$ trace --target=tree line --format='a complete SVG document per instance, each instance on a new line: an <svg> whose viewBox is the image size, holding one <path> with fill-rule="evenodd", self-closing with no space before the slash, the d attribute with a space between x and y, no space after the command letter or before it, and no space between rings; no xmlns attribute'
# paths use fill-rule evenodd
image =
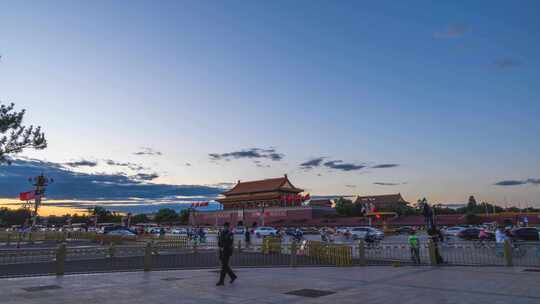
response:
<svg viewBox="0 0 540 304"><path fill-rule="evenodd" d="M468 215L501 213L505 211L514 212L524 211L529 212L540 212L540 209L529 207L531 208L521 209L516 207L504 208L487 202L477 203L477 202L474 196L470 196L467 204L463 207L455 209L449 208L441 204L431 203L430 204L426 198L419 199L416 204L412 205L404 204L396 204L396 206L377 209L380 212L395 212L399 215L421 215L422 211L420 207L423 203L429 203L436 215L447 214L462 214L471 217ZM343 216L361 216L365 215L365 210L363 209L361 204L357 204L350 200L342 197L335 200L335 206L337 214Z"/></svg>
<svg viewBox="0 0 540 304"><path fill-rule="evenodd" d="M79 224L94 225L97 219L97 223L114 223L121 224L126 215L111 211L101 206L97 206L87 210L87 213L79 214L52 215L45 217L38 217L38 223L44 225L57 227L72 224ZM163 224L187 224L189 221L189 211L185 209L177 213L174 209L168 208L161 208L151 217L145 214L138 214L131 216L130 224L146 223L153 222ZM2 207L0 210L0 227L22 226L29 225L32 213L29 209L25 208L13 209Z"/></svg>

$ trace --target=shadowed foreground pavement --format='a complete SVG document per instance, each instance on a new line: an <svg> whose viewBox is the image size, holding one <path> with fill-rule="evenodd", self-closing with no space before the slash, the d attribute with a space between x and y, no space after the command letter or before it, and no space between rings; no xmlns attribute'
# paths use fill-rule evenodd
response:
<svg viewBox="0 0 540 304"><path fill-rule="evenodd" d="M127 303L131 304L142 303L311 303L472 303L476 304L489 303L540 303L540 272L527 272L520 268L486 267L444 267L440 268L422 267L404 267L372 266L343 268L330 267L322 268L245 268L236 270L239 278L235 284L218 287L214 286L218 274L209 270L186 270L143 272L134 272L36 277L0 279L0 302L4 304L55 303L89 303L114 304ZM311 289L316 291L306 291L307 295L316 296L319 290L321 297L308 297L286 293L295 292L302 289ZM322 296L325 291L334 293Z"/></svg>

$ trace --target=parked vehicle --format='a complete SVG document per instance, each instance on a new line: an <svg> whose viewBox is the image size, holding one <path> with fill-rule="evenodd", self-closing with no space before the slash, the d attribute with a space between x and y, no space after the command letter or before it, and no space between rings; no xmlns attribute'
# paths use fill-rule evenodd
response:
<svg viewBox="0 0 540 304"><path fill-rule="evenodd" d="M173 228L172 230L171 228L170 234L177 235L183 235L187 236L189 231L188 230L187 228Z"/></svg>
<svg viewBox="0 0 540 304"><path fill-rule="evenodd" d="M317 228L313 227L302 227L301 230L303 234L313 234L311 235L319 234L319 230Z"/></svg>
<svg viewBox="0 0 540 304"><path fill-rule="evenodd" d="M239 235L244 235L246 231L246 228L242 226L238 226L233 229L233 233Z"/></svg>
<svg viewBox="0 0 540 304"><path fill-rule="evenodd" d="M457 236L462 239L467 240L476 240L480 239L479 235L482 230L483 229L477 228L465 228L457 233Z"/></svg>
<svg viewBox="0 0 540 304"><path fill-rule="evenodd" d="M275 236L277 235L277 231L275 228L269 227L257 227L254 232L254 234L258 237L271 236Z"/></svg>
<svg viewBox="0 0 540 304"><path fill-rule="evenodd" d="M395 231L399 234L407 234L407 235L411 233L414 230L413 227L409 226L404 226L400 227Z"/></svg>
<svg viewBox="0 0 540 304"><path fill-rule="evenodd" d="M336 233L341 234L346 234L344 233L350 232L351 228L349 227L339 227L336 229Z"/></svg>
<svg viewBox="0 0 540 304"><path fill-rule="evenodd" d="M517 228L513 229L510 233L513 240L526 241L539 241L539 233L537 229L533 227L523 227L521 228Z"/></svg>
<svg viewBox="0 0 540 304"><path fill-rule="evenodd" d="M456 227L450 227L445 229L440 232L442 232L444 236L458 236L459 233L465 229L467 229L467 228L459 226L454 226Z"/></svg>
<svg viewBox="0 0 540 304"><path fill-rule="evenodd" d="M136 236L136 234L129 230L125 229L115 229L117 230L113 230L106 233L106 235L123 236Z"/></svg>
<svg viewBox="0 0 540 304"><path fill-rule="evenodd" d="M351 235L353 239L367 239L382 240L384 237L384 233L381 231L375 228L371 227L355 227L350 230Z"/></svg>

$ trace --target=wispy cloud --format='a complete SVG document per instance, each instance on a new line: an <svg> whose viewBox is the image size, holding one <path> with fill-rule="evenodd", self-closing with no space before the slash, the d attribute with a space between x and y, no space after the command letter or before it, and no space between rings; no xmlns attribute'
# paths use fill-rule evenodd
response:
<svg viewBox="0 0 540 304"><path fill-rule="evenodd" d="M390 168L397 167L400 165L398 164L377 164L379 165L375 165L370 168L376 169L385 168Z"/></svg>
<svg viewBox="0 0 540 304"><path fill-rule="evenodd" d="M132 154L142 156L144 155L151 156L161 156L162 154L161 152L157 151L152 148L148 147L140 147L140 150Z"/></svg>
<svg viewBox="0 0 540 304"><path fill-rule="evenodd" d="M268 159L274 161L279 161L284 158L284 154L278 152L273 148L264 149L258 148L252 148L250 149L246 149L238 151L229 152L223 153L209 153L210 160L214 161L218 161L222 160L229 161L233 159Z"/></svg>
<svg viewBox="0 0 540 304"><path fill-rule="evenodd" d="M221 183L212 184L208 186L215 187L216 187L224 189L229 189L236 185L236 183L232 182L219 182Z"/></svg>
<svg viewBox="0 0 540 304"><path fill-rule="evenodd" d="M314 168L316 167L320 167L325 158L326 157L317 157L319 158L314 158L300 164L300 168L305 170L309 170Z"/></svg>
<svg viewBox="0 0 540 304"><path fill-rule="evenodd" d="M362 169L366 167L365 165L360 164L346 163L341 160L331 160L333 161L328 161L324 163L324 166L331 169L343 171L353 171Z"/></svg>
<svg viewBox="0 0 540 304"><path fill-rule="evenodd" d="M67 166L72 167L94 167L98 165L97 161L83 160L81 160L79 161L68 162L64 164Z"/></svg>
<svg viewBox="0 0 540 304"><path fill-rule="evenodd" d="M347 184L346 186L345 184L345 187L350 188L356 188L356 185Z"/></svg>
<svg viewBox="0 0 540 304"><path fill-rule="evenodd" d="M150 181L155 179L159 177L160 176L156 173L139 173L131 177L136 180L146 181Z"/></svg>
<svg viewBox="0 0 540 304"><path fill-rule="evenodd" d="M510 58L502 58L494 61L493 65L497 68L500 69L507 69L519 66L520 64L520 63Z"/></svg>
<svg viewBox="0 0 540 304"><path fill-rule="evenodd" d="M127 167L132 170L137 171L145 170L148 169L139 164L128 162L118 162L110 159L106 159L105 162L107 165L114 166L123 167Z"/></svg>
<svg viewBox="0 0 540 304"><path fill-rule="evenodd" d="M376 182L372 183L375 185L386 186L395 186L400 185L403 183L399 183L383 182Z"/></svg>
<svg viewBox="0 0 540 304"><path fill-rule="evenodd" d="M540 185L540 178L529 178L525 180L505 180L494 183L494 185L499 186L516 186L529 184L534 185Z"/></svg>
<svg viewBox="0 0 540 304"><path fill-rule="evenodd" d="M447 26L447 28L442 31L436 32L433 34L434 38L441 39L446 39L459 38L463 36L468 32L470 31L470 27L468 25L464 24L454 24Z"/></svg>

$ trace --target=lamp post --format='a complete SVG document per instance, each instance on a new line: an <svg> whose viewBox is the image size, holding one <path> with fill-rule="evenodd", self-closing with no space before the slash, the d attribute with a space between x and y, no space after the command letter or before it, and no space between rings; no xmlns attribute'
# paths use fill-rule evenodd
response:
<svg viewBox="0 0 540 304"><path fill-rule="evenodd" d="M35 177L33 177L29 178L29 182L35 187L35 192L34 209L32 215L32 227L34 227L37 223L38 210L41 204L41 200L43 195L45 194L46 188L48 184L53 182L55 181L51 178L46 177L42 172L42 174Z"/></svg>

